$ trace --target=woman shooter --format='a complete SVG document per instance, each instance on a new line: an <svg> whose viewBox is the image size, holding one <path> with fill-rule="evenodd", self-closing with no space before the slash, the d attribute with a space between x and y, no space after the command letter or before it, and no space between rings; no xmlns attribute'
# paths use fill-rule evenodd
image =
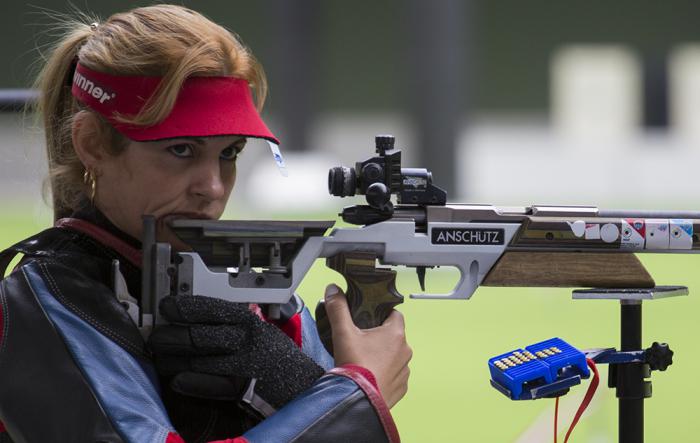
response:
<svg viewBox="0 0 700 443"><path fill-rule="evenodd" d="M206 297L166 297L158 308L170 324L156 328L145 341L123 302L140 302L142 214L156 216L159 241L168 242L178 251L186 248L169 229L168 222L177 218L218 219L223 212L236 178L236 159L250 137L278 143L258 114L267 92L264 72L249 50L227 30L185 7L158 5L116 14L101 24L72 23L70 32L57 44L38 79L41 113L45 132L56 225L0 253L0 278L14 255L23 254L21 262L0 284L0 441L31 442L152 442L213 441L258 442L399 441L389 409L406 393L411 351L406 343L402 316L396 311L378 328L362 331L352 324L344 295L333 284L326 289L327 311L332 325L335 361L324 350L309 312L297 297L282 308L283 317L272 325L255 307ZM112 264L117 259L126 287L115 292Z"/></svg>

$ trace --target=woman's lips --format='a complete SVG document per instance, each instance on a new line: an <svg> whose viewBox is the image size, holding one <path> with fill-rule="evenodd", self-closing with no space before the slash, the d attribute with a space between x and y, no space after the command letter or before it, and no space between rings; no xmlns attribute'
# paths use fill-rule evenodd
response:
<svg viewBox="0 0 700 443"><path fill-rule="evenodd" d="M207 214L201 213L191 212L193 213L173 213L165 215L158 219L158 223L159 229L165 229L169 231L171 228L170 224L175 220L186 219L208 220L212 220L213 218Z"/></svg>
<svg viewBox="0 0 700 443"><path fill-rule="evenodd" d="M178 213L173 213L163 216L161 220L165 223L175 220L180 219L199 219L210 220L214 218L204 213L192 212L180 212Z"/></svg>

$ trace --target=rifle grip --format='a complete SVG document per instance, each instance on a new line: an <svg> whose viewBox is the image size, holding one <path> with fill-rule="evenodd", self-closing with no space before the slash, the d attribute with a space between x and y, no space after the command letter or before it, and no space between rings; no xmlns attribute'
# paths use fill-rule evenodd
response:
<svg viewBox="0 0 700 443"><path fill-rule="evenodd" d="M396 291L395 283L396 273L393 269L375 268L377 254L365 252L343 252L326 259L327 266L343 275L347 283L347 290L346 295L352 319L356 326L362 329L370 329L381 325L391 313L395 306L403 302L403 296ZM318 332L324 347L333 356L332 333L325 309L325 305L322 299L316 307L316 320Z"/></svg>

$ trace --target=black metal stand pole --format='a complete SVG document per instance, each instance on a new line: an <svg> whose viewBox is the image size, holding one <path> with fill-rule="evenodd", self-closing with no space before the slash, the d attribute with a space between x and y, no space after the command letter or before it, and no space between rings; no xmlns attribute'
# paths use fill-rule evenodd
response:
<svg viewBox="0 0 700 443"><path fill-rule="evenodd" d="M619 402L619 443L642 443L644 439L644 398L651 395L651 384L643 379L648 376L649 368L647 364L633 363L631 364L620 364L617 369L616 391ZM621 303L621 351L634 351L642 349L642 300L629 301L624 299Z"/></svg>
<svg viewBox="0 0 700 443"><path fill-rule="evenodd" d="M623 361L637 361L633 363L615 363L609 360L608 387L615 389L619 407L618 428L619 443L644 443L644 399L652 396L651 380L647 380L651 375L651 369L663 371L672 363L673 352L666 343L654 342L650 348L642 349L642 300L651 300L688 295L687 286L657 286L652 288L601 288L573 290L573 299L613 299L620 300L621 308L620 326L621 344L620 353L637 351L636 355L642 355L632 360L619 360Z"/></svg>

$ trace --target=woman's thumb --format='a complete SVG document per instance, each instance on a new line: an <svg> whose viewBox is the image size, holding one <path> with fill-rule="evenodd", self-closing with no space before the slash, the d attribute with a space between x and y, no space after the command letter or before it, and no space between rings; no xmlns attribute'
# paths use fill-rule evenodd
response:
<svg viewBox="0 0 700 443"><path fill-rule="evenodd" d="M353 325L346 297L342 290L334 284L329 284L326 289L324 298L327 317L331 325L333 332L338 332L340 330Z"/></svg>

